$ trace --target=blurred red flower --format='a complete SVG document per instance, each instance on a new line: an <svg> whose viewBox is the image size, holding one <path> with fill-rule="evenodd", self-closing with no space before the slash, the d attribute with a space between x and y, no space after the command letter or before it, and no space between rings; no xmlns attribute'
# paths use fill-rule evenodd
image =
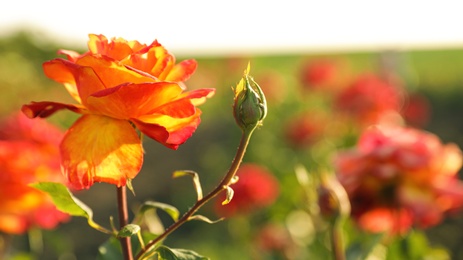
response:
<svg viewBox="0 0 463 260"><path fill-rule="evenodd" d="M310 60L303 63L300 69L300 80L305 89L316 89L323 88L323 86L329 85L334 79L336 77L338 70L337 64L333 61L329 59L316 59L314 60Z"/></svg>
<svg viewBox="0 0 463 260"><path fill-rule="evenodd" d="M227 205L222 205L222 203L225 199L225 194L217 199L216 209L217 213L222 216L227 217L242 213L246 214L272 204L276 199L279 193L279 187L278 180L267 170L260 165L248 163L249 164L242 164L237 173L239 179L237 183L231 185L231 187L234 191L234 195L231 201Z"/></svg>
<svg viewBox="0 0 463 260"><path fill-rule="evenodd" d="M355 148L341 152L336 156L335 163L336 172L341 184L345 187L352 205L352 214L362 228L374 232L380 232L389 231L393 233L404 233L413 225L424 228L438 224L447 212L459 210L463 204L463 183L457 179L457 174L462 165L462 153L458 146L452 143L444 145L436 135L412 128L376 126L368 129L362 134Z"/></svg>
<svg viewBox="0 0 463 260"><path fill-rule="evenodd" d="M45 181L65 183L65 179L60 170L59 151L58 147L63 134L59 129L44 121L32 121L22 114L17 114L3 120L0 124L0 231L15 234L22 234L32 227L51 229L55 227L60 223L69 219L68 215L57 210L53 203L47 194L28 186L30 183Z"/></svg>
<svg viewBox="0 0 463 260"><path fill-rule="evenodd" d="M340 92L334 99L334 108L339 113L347 115L351 117L361 125L366 126L378 123L392 112L399 113L402 100L401 94L399 88L388 83L375 75L366 74L360 76L351 84Z"/></svg>
<svg viewBox="0 0 463 260"><path fill-rule="evenodd" d="M431 111L431 106L429 100L425 96L418 93L410 93L407 98L407 102L401 112L404 118L408 125L419 128L423 127L429 122Z"/></svg>
<svg viewBox="0 0 463 260"><path fill-rule="evenodd" d="M127 179L133 179L141 169L143 158L143 150L137 129L145 135L172 149L176 149L190 137L199 125L201 112L196 106L202 103L204 99L214 93L214 89L198 89L184 92L183 82L189 78L196 69L196 61L188 60L175 64L175 57L156 41L149 45L142 44L136 41L127 41L120 38L109 41L104 35L91 35L88 43L89 51L81 55L73 51L63 50L59 53L67 55L67 60L59 58L43 63L44 72L49 78L64 84L69 93L79 104L67 104L55 102L34 102L23 106L22 110L29 117L47 117L59 110L66 109L82 114L66 133L60 146L62 167L66 176L75 189L89 188L95 182L105 182L119 186L125 186Z"/></svg>
<svg viewBox="0 0 463 260"><path fill-rule="evenodd" d="M323 116L319 113L315 112L313 113L309 112L305 112L288 119L288 122L285 124L284 131L285 140L293 147L298 148L305 148L311 145L320 140L323 135L327 133L325 131L327 125L329 121Z"/></svg>

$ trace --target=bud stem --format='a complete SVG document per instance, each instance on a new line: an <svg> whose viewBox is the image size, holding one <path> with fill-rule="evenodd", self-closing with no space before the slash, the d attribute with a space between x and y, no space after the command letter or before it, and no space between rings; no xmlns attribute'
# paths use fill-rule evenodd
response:
<svg viewBox="0 0 463 260"><path fill-rule="evenodd" d="M210 200L218 195L227 188L230 184L237 171L238 170L244 156L251 137L253 132L255 128L251 128L253 129L243 130L239 146L231 165L228 171L219 184L214 189L201 199L196 202L179 220L167 228L164 232L154 239L148 242L146 246L142 248L135 258L137 260L142 259L143 255L146 253L159 242L166 237L183 224L188 221L189 221L191 216L195 213L205 204Z"/></svg>

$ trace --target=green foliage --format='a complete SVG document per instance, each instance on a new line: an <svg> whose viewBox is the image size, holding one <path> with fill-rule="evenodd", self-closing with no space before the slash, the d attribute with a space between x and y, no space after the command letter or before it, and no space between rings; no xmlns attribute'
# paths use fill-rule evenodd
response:
<svg viewBox="0 0 463 260"><path fill-rule="evenodd" d="M50 195L56 207L61 211L69 214L72 216L84 217L88 219L92 219L93 213L91 209L81 201L72 195L72 194L66 186L60 183L48 182L42 182L31 184L31 186L35 188L45 192Z"/></svg>
<svg viewBox="0 0 463 260"><path fill-rule="evenodd" d="M45 192L50 195L57 209L72 216L83 217L87 219L89 225L93 228L107 234L112 234L112 232L102 227L93 221L93 212L91 208L75 197L72 194L69 190L64 184L51 182L41 182L37 183L31 184L31 186L37 189Z"/></svg>
<svg viewBox="0 0 463 260"><path fill-rule="evenodd" d="M434 260L447 260L451 259L450 255L444 248L434 247L430 245L426 236L423 232L416 230L411 232L407 236L393 240L391 244L387 246L387 255L386 260L404 259L415 260L433 259Z"/></svg>
<svg viewBox="0 0 463 260"><path fill-rule="evenodd" d="M200 255L193 251L182 249L177 249L169 248L165 246L161 246L156 249L156 251L159 257L158 259L161 260L208 260L209 258Z"/></svg>
<svg viewBox="0 0 463 260"><path fill-rule="evenodd" d="M134 235L135 235L141 231L141 229L139 225L133 224L129 224L125 226L120 230L119 231L117 235L118 238L130 237Z"/></svg>
<svg viewBox="0 0 463 260"><path fill-rule="evenodd" d="M173 178L177 178L183 176L188 175L192 177L194 186L197 194L197 200L201 200L203 197L202 187L200 181L198 173L197 173L193 171L185 170L181 170L183 171L175 171L173 174Z"/></svg>
<svg viewBox="0 0 463 260"><path fill-rule="evenodd" d="M171 205L159 202L151 201L147 201L143 203L139 209L137 217L138 220L147 210L153 209L156 210L156 209L160 209L166 212L174 221L178 220L180 214L178 209ZM137 222L139 221L134 221Z"/></svg>
<svg viewBox="0 0 463 260"><path fill-rule="evenodd" d="M110 237L107 241L98 248L98 252L96 260L123 260L121 245L118 239L114 237ZM134 253L138 252L142 247L139 240L136 236L131 236L131 243ZM142 238L145 244L149 241L156 238L156 235L145 232L142 233Z"/></svg>

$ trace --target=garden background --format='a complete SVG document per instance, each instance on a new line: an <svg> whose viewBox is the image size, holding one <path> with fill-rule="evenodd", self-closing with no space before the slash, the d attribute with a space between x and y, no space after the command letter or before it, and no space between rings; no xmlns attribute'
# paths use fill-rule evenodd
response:
<svg viewBox="0 0 463 260"><path fill-rule="evenodd" d="M420 127L438 135L444 143L453 142L463 148L463 121L460 116L463 109L463 49L389 49L381 52L361 51L351 52L301 53L262 55L206 56L176 56L178 61L192 58L198 60L198 69L187 84L189 88L216 88L216 95L202 106L202 122L193 136L175 152L151 140L145 139L144 145L146 152L145 163L141 172L133 182L136 195L129 194L129 206L147 200L155 200L175 205L183 212L194 203L195 195L190 179L171 179L171 173L177 170L192 170L199 173L205 191L212 189L227 169L238 145L240 133L232 115L233 88L239 80L249 61L251 65L251 74L262 87L268 98L268 115L262 127L255 132L244 161L262 165L278 179L279 187L278 197L273 204L243 215L236 215L214 224L193 221L186 224L167 238L166 243L173 247L188 248L214 259L252 259L257 255L263 257L258 259L281 259L269 252L263 253L254 242L259 231L270 223L286 226L297 225L307 231L300 238L299 244L318 244L323 248L323 237L315 233L314 227L304 222L304 215L296 215L307 208L304 189L298 181L295 171L298 165L303 165L310 173L329 163L326 156L329 149L347 147L354 143L356 136L344 137L342 142L331 143L322 133L306 148L296 147L288 141L286 134L291 118L308 109L315 120L318 114L327 114L323 101L326 97L322 89L312 90L308 95L301 78L304 65L311 61L328 60L340 65L336 79L342 83L361 73L381 73L387 70L399 78L410 92L420 94L429 106L428 112L424 117ZM20 109L21 105L33 101L70 99L62 86L45 77L41 66L43 62L57 57L57 49L69 49L84 52L86 48L85 43L79 43L74 46L64 46L47 38L36 32L21 31L0 38L0 116L5 116ZM83 218L73 218L52 231L43 231L43 259L94 259L99 246L106 240L107 236L91 229ZM463 212L446 219L443 223L424 232L431 246L447 248L454 259L463 259ZM99 223L108 223L108 215L117 216L113 185L97 184L89 190L79 192L75 195L94 209L94 220ZM73 123L77 116L70 112L63 112L46 119L65 129ZM14 237L15 250L27 252L31 247L28 235ZM201 210L202 214L217 219L213 202ZM340 125L328 121L325 130L335 130ZM165 223L169 223L169 218L160 211L159 216Z"/></svg>

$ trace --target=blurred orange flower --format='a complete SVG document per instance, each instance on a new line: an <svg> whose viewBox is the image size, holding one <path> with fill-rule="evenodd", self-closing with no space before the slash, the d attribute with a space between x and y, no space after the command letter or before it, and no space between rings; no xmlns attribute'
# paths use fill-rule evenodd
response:
<svg viewBox="0 0 463 260"><path fill-rule="evenodd" d="M196 61L188 60L175 64L175 57L156 41L149 45L142 44L136 41L127 41L120 38L109 41L105 36L92 34L88 43L89 51L81 55L73 51L63 50L59 53L67 55L67 60L59 58L43 63L44 72L49 78L64 84L69 93L80 104L67 104L55 102L34 102L23 106L22 110L29 118L46 117L62 109L67 109L83 115L70 127L60 145L62 166L65 174L75 189L89 188L95 182L105 182L119 186L125 185L127 180L136 177L142 165L143 155L141 141L136 129L169 148L176 149L190 137L199 125L201 112L196 106L214 93L214 89L198 89L191 91L184 91L183 82L189 78L196 68Z"/></svg>
<svg viewBox="0 0 463 260"><path fill-rule="evenodd" d="M463 183L457 179L457 174L462 165L462 153L458 146L452 143L444 145L436 135L423 131L411 128L377 126L368 129L363 133L355 149L340 152L336 158L335 165L338 178L348 193L352 206L352 214L362 228L374 232L380 232L389 231L393 233L404 233L413 225L424 228L438 224L443 218L445 213L458 210L463 206Z"/></svg>
<svg viewBox="0 0 463 260"><path fill-rule="evenodd" d="M58 146L63 134L60 130L44 121L32 121L20 113L3 120L0 124L0 231L15 234L22 234L32 227L37 227L47 229L53 228L61 222L68 220L68 215L57 210L48 195L29 186L31 183L43 181L59 182L64 183L65 180L60 170L59 153Z"/></svg>
<svg viewBox="0 0 463 260"><path fill-rule="evenodd" d="M226 217L241 213L248 213L269 205L275 201L279 193L279 185L277 179L267 170L261 166L256 164L247 163L242 165L236 174L239 178L238 182L230 186L234 191L234 195L232 199L228 204L224 205L220 204L225 200L225 197L219 198L216 205L216 210L219 215Z"/></svg>

